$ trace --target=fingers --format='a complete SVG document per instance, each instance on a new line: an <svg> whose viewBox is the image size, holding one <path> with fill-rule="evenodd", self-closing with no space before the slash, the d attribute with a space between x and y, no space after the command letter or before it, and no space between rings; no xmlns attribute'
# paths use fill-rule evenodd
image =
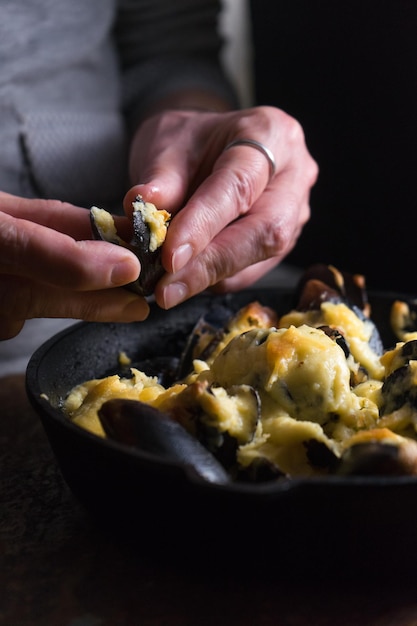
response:
<svg viewBox="0 0 417 626"><path fill-rule="evenodd" d="M91 230L89 214L85 208L78 207L57 200L31 199L16 196L0 191L0 211L14 217L30 221L68 235L77 239L91 239Z"/></svg>
<svg viewBox="0 0 417 626"><path fill-rule="evenodd" d="M0 341L10 339L18 335L24 326L25 320L16 320L9 318L1 318L0 333Z"/></svg>
<svg viewBox="0 0 417 626"><path fill-rule="evenodd" d="M231 292L246 288L256 282L278 265L281 260L280 258L273 258L255 264L245 268L233 276L224 279L215 284L211 289L214 293L224 293Z"/></svg>
<svg viewBox="0 0 417 626"><path fill-rule="evenodd" d="M316 175L316 167L305 146L303 131L297 122L282 112L268 107L260 107L244 115L238 114L224 118L225 127L216 134L212 131L213 138L207 138L206 163L212 164L210 171L172 221L163 247L162 256L163 265L168 272L177 273L192 258L197 257L224 228L251 210L264 191L272 185L277 191L276 178L269 182L270 164L264 153L249 145L237 145L224 151L227 135L226 130L232 122L234 136L238 138L255 137L275 155L277 176L283 181L282 174L292 171L298 175L298 179L293 181L300 186L294 193L303 194L309 190ZM296 206L295 218L300 211ZM217 137L222 137L222 143Z"/></svg>
<svg viewBox="0 0 417 626"><path fill-rule="evenodd" d="M40 277L42 281L56 287L63 287L81 290L94 290L123 285L133 281L139 276L140 265L136 256L122 247L104 242L90 241L77 241L66 235L32 222L14 218L6 214L1 214L2 227L0 233L0 273L12 274L36 280Z"/></svg>
<svg viewBox="0 0 417 626"><path fill-rule="evenodd" d="M156 139L147 155L137 149L143 144L137 142L136 171L146 183L132 188L125 197L130 202L137 194L174 214L162 250L162 261L167 272L155 290L156 301L166 309L211 286L237 288L256 278L284 257L292 248L310 214L309 195L318 173L317 166L307 150L302 129L298 122L280 110L270 107L260 107L226 114L206 114L200 117L182 113L176 124L169 125L169 114L161 122L167 132L168 142L154 125L162 118L153 119L143 131L149 140L154 131ZM261 143L274 155L277 175L270 181L271 168L269 161L263 152L250 145L237 145L225 150L232 141L250 139Z"/></svg>
<svg viewBox="0 0 417 626"><path fill-rule="evenodd" d="M177 255L178 250L190 249L193 257L198 256L217 235L231 223L248 212L264 190L268 179L268 165L262 154L239 147L235 149L231 149L221 154L216 163L212 174L202 183L183 209L175 217L170 226L162 254L163 263L168 271L177 272L182 269L187 258Z"/></svg>
<svg viewBox="0 0 417 626"><path fill-rule="evenodd" d="M130 177L134 185L127 193L124 200L124 205L127 215L131 210L131 204L137 195L141 194L148 202L152 202L158 207L174 213L180 209L189 195L199 168L203 159L202 155L205 147L204 128L202 121L206 121L210 114L200 114L197 121L189 112L181 111L171 111L167 114L150 118L142 124L132 143L130 158Z"/></svg>
<svg viewBox="0 0 417 626"><path fill-rule="evenodd" d="M178 272L166 274L158 284L155 294L158 303L165 308L169 308L199 292L222 281L220 287L234 289L242 288L259 278L287 255L295 244L303 226L309 216L308 194L294 183L298 177L297 171L289 170L281 175L261 196L246 214L223 229L206 247L200 254L193 258Z"/></svg>
<svg viewBox="0 0 417 626"><path fill-rule="evenodd" d="M91 230L88 210L52 200L24 199L0 191L0 339L7 339L19 333L26 319L38 317L82 319L89 321L106 321L127 322L144 320L150 311L146 300L124 289L113 289L136 280L140 272L140 264L136 256L123 247L104 242L91 240ZM126 218L120 218L123 223L127 222Z"/></svg>
<svg viewBox="0 0 417 626"><path fill-rule="evenodd" d="M46 317L80 319L88 321L109 322L107 321L122 322L140 321L146 318L149 312L149 307L146 300L124 289L114 289L90 292L71 292L63 288L53 288L25 278L16 278L12 276L1 276L0 281L0 301L8 305L0 308L0 339L5 339L17 335L26 319Z"/></svg>
<svg viewBox="0 0 417 626"><path fill-rule="evenodd" d="M90 224L86 210L53 202L37 202L0 194L0 204L3 211L0 215L0 339L7 339L19 333L26 319L38 317L57 317L98 321L118 321L125 322L144 319L148 313L148 306L145 300L125 290L110 288L128 283L136 279L140 271L140 264L133 254L121 247L104 242L88 241L78 241L47 226L54 226L56 217L54 213L57 206L65 225L73 224L69 229L76 233L82 232L84 223ZM41 224L25 219L33 216L34 209ZM73 222L67 218L70 212L76 217Z"/></svg>

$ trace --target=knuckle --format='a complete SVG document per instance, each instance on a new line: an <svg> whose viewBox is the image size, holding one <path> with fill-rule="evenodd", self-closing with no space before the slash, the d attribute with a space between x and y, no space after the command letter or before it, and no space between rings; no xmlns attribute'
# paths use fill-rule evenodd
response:
<svg viewBox="0 0 417 626"><path fill-rule="evenodd" d="M305 145L305 136L304 131L301 125L294 117L288 116L286 120L286 128L288 136L291 143L296 144Z"/></svg>
<svg viewBox="0 0 417 626"><path fill-rule="evenodd" d="M231 182L230 187L231 200L237 200L237 216L240 216L246 213L248 209L253 203L256 197L256 181L252 171L250 171L241 167L236 173Z"/></svg>
<svg viewBox="0 0 417 626"><path fill-rule="evenodd" d="M69 211L73 206L67 202L59 200L53 199L40 199L38 205L42 212L43 216L43 223L48 227L49 223L48 217L49 215L51 223L55 217L57 213L64 213Z"/></svg>
<svg viewBox="0 0 417 626"><path fill-rule="evenodd" d="M289 234L287 234L285 226L282 221L276 221L271 224L267 231L259 234L260 240L260 244L259 248L263 251L262 258L264 260L274 256L277 256L285 252L287 246L286 243L289 238Z"/></svg>
<svg viewBox="0 0 417 626"><path fill-rule="evenodd" d="M235 273L234 261L229 251L221 246L212 244L205 254L202 254L197 257L197 264L195 276L198 276L198 282L192 292L196 292L201 290L201 285L204 284L205 288L212 286L221 280Z"/></svg>
<svg viewBox="0 0 417 626"><path fill-rule="evenodd" d="M5 220L2 224L1 233L1 243L3 251L7 251L7 255L3 254L2 255L1 261L3 265L13 266L18 262L20 250L27 245L25 234L25 231L18 229L18 221L13 218Z"/></svg>
<svg viewBox="0 0 417 626"><path fill-rule="evenodd" d="M242 112L237 119L236 124L236 131L239 136L244 137L252 136L255 127L257 134L260 133L261 137L269 135L275 126L280 121L282 113L280 110L274 107L266 105L260 105Z"/></svg>
<svg viewBox="0 0 417 626"><path fill-rule="evenodd" d="M309 181L311 186L313 186L317 180L319 175L319 167L316 161L312 158L311 159L310 157L308 166L306 169L308 181Z"/></svg>
<svg viewBox="0 0 417 626"><path fill-rule="evenodd" d="M93 299L90 300L86 298L78 302L77 312L73 311L73 316L86 321L100 321L106 318L105 311L104 307L100 307Z"/></svg>
<svg viewBox="0 0 417 626"><path fill-rule="evenodd" d="M281 257L288 253L293 246L296 237L296 233L300 228L309 219L309 210L307 205L306 210L301 210L299 198L294 194L288 194L285 203L285 211L280 212L275 219L270 221L267 228L259 229L257 234L258 240L258 246L262 253L262 257L258 260L264 260L277 256Z"/></svg>

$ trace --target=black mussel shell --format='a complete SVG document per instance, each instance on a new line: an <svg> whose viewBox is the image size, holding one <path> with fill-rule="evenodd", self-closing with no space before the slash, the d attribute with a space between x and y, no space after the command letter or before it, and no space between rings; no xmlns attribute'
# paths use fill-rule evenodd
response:
<svg viewBox="0 0 417 626"><path fill-rule="evenodd" d="M400 409L403 405L408 404L416 409L417 407L416 363L414 362L411 364L407 364L397 368L384 380L381 390L383 402L381 409L381 416Z"/></svg>
<svg viewBox="0 0 417 626"><path fill-rule="evenodd" d="M377 475L390 476L416 475L417 471L417 447L416 442L410 441L402 445L397 445L389 443L376 441L372 441L355 444L348 448L342 455L337 472L340 475L371 476Z"/></svg>
<svg viewBox="0 0 417 626"><path fill-rule="evenodd" d="M379 331L368 315L370 311L364 277L359 275L342 272L331 266L321 264L317 264L310 267L303 275L298 284L295 297L296 301L295 309L304 312L312 310L319 310L323 302L345 303L359 318L372 324L372 331L369 343L372 350L378 355L383 355L384 347Z"/></svg>
<svg viewBox="0 0 417 626"><path fill-rule="evenodd" d="M180 363L178 372L180 380L191 372L194 359L206 360L217 346L223 337L227 325L234 313L231 309L222 305L216 305L211 308L203 315L198 320L194 326L188 338L180 359Z"/></svg>
<svg viewBox="0 0 417 626"><path fill-rule="evenodd" d="M155 456L160 459L168 462L179 463L192 468L198 476L209 482L224 484L230 481L230 477L226 471L213 455L180 425L171 418L150 405L135 400L113 399L104 403L98 413L100 421L107 436L115 441L128 445Z"/></svg>
<svg viewBox="0 0 417 626"><path fill-rule="evenodd" d="M347 342L344 336L340 332L340 331L327 325L323 325L318 327L318 329L322 330L325 334L341 347L344 353L346 358L348 358L350 354L350 350Z"/></svg>
<svg viewBox="0 0 417 626"><path fill-rule="evenodd" d="M338 465L339 460L332 450L327 447L324 443L315 439L311 439L304 442L304 445L309 463L314 467L321 470L325 470L329 472L334 472Z"/></svg>
<svg viewBox="0 0 417 626"><path fill-rule="evenodd" d="M139 260L141 265L141 270L138 279L126 285L126 288L144 297L152 295L157 283L164 273L164 271L161 260L161 246L152 252L150 249L150 241L151 235L149 226L144 220L141 211L134 211L132 217L134 235L132 241L126 242L117 235L113 236L109 236L102 228L96 219L93 209L90 210L90 216L93 238L97 240L107 241L111 243L124 246L135 254Z"/></svg>
<svg viewBox="0 0 417 626"><path fill-rule="evenodd" d="M129 288L140 295L144 296L148 296L153 293L157 283L164 273L164 269L161 260L161 246L154 251L150 251L149 247L150 239L150 231L148 225L146 224L140 211L134 211L133 216L134 239L132 246L141 264L141 272L137 280L130 284Z"/></svg>
<svg viewBox="0 0 417 626"><path fill-rule="evenodd" d="M404 362L407 363L411 360L417 360L417 340L411 340L404 343L404 344L401 348L401 355L404 359Z"/></svg>
<svg viewBox="0 0 417 626"><path fill-rule="evenodd" d="M283 478L287 475L275 464L266 458L261 457L256 459L248 466L244 468L238 468L236 475L236 480L240 482L259 483L265 483Z"/></svg>
<svg viewBox="0 0 417 626"><path fill-rule="evenodd" d="M369 307L367 294L364 277L358 274L353 274L343 271L341 271L330 265L318 263L311 266L305 271L301 277L296 290L297 310L303 310L318 309L323 301L342 301L355 306L367 314Z"/></svg>

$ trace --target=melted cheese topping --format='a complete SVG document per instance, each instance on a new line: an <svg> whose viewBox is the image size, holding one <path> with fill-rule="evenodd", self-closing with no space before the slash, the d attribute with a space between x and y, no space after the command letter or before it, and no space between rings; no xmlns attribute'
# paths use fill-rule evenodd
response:
<svg viewBox="0 0 417 626"><path fill-rule="evenodd" d="M310 311L306 312L292 311L285 315L280 320L279 327L286 327L291 324L298 326L305 324L316 327L326 325L338 329L343 335L348 343L350 351L356 361L366 369L373 378L380 379L384 376L384 369L380 362L379 357L373 352L368 343L372 333L373 327L372 323L368 319L363 320L358 317L351 308L342 303L323 302L320 311Z"/></svg>
<svg viewBox="0 0 417 626"><path fill-rule="evenodd" d="M126 379L115 375L100 379L92 380L77 386L70 393L65 402L64 408L74 422L89 431L100 436L105 436L101 423L98 417L98 411L105 401L119 397L151 403L166 390L157 383L156 377L149 377L132 367L132 378Z"/></svg>
<svg viewBox="0 0 417 626"><path fill-rule="evenodd" d="M133 209L135 211L139 211L142 215L144 222L149 226L150 232L150 240L149 249L152 253L159 248L165 240L167 232L168 223L171 216L166 210L158 210L154 204L143 201L140 199L132 203Z"/></svg>
<svg viewBox="0 0 417 626"><path fill-rule="evenodd" d="M91 213L93 214L95 222L102 232L106 240L112 242L116 243L120 245L126 245L118 235L116 229L112 215L108 212L95 206L91 207Z"/></svg>
<svg viewBox="0 0 417 626"><path fill-rule="evenodd" d="M311 475L324 471L311 463L308 450L312 440L338 458L349 445L368 440L399 441L398 437L415 435L417 428L417 411L413 402L405 400L403 406L386 414L382 410L387 399L383 383L387 376L404 366L401 343L381 357L374 353L369 343L373 327L369 321L361 319L345 305L325 302L319 311L300 312L292 311L281 317L277 326L268 326L269 313L257 310L259 305L244 308L235 318L219 344L206 361L195 359L193 372L185 379L166 389L153 378L132 368L132 377L128 379L112 376L99 380L88 381L73 390L66 401L65 410L74 422L100 436L104 435L97 412L106 400L115 397L129 398L147 402L176 419L196 435L196 419L206 428L229 435L237 441L237 460L241 467L248 467L255 459L267 459L290 475ZM407 384L417 388L417 360L408 367L408 378L400 378L391 385L394 395L407 394ZM331 326L343 334L352 353L347 358L342 348L318 326ZM361 366L368 372L357 385L353 375Z"/></svg>

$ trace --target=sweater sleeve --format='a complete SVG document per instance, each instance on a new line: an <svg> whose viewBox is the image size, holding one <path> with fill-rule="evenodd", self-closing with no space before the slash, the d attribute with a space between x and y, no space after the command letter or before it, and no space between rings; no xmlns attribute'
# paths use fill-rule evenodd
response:
<svg viewBox="0 0 417 626"><path fill-rule="evenodd" d="M152 104L168 96L172 93L188 89L197 89L210 92L229 102L233 106L238 106L236 94L221 65L219 55L222 45L222 40L218 30L218 21L221 5L220 0L136 0L119 0L118 15L114 32L122 74L123 106L129 121L139 118L144 111L152 107Z"/></svg>

